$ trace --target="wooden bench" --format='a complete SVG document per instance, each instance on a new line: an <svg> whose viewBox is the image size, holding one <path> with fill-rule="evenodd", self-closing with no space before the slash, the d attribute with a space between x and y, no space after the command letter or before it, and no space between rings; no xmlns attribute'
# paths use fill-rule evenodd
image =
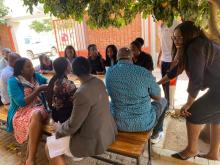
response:
<svg viewBox="0 0 220 165"><path fill-rule="evenodd" d="M7 120L7 110L4 106L0 106L0 121L4 121L3 122Z"/></svg>
<svg viewBox="0 0 220 165"><path fill-rule="evenodd" d="M116 141L111 145L109 147L107 151L111 153L113 153L128 157L136 159L136 164L139 165L140 165L140 159L144 151L146 145L148 142L148 160L147 165L151 165L151 143L150 141L151 131L149 132L134 133L124 132L119 132L116 138ZM121 164L100 156L94 156L92 157L109 163L114 164L121 165Z"/></svg>
<svg viewBox="0 0 220 165"><path fill-rule="evenodd" d="M144 151L146 145L148 142L148 160L147 165L151 165L151 144L150 140L151 132L133 133L123 132L119 132L114 143L108 147L108 152L117 154L136 159L136 161L137 165L140 165L140 158L142 155ZM3 107L5 106L0 106L0 121L6 123L7 117L7 109ZM116 165L120 165L122 164L100 156L92 156L93 158L106 162ZM44 127L44 132L47 134L51 134L51 132L49 131L47 126Z"/></svg>

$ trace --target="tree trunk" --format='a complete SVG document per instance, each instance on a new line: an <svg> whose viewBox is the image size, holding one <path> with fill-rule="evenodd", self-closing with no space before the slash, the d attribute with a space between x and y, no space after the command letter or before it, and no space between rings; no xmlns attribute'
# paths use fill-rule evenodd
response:
<svg viewBox="0 0 220 165"><path fill-rule="evenodd" d="M220 10L220 1L216 0L209 0L211 8L211 13L209 21L209 35L208 37L212 40L220 44L220 34L218 25L217 21L218 23L217 18L218 20L217 11L219 8Z"/></svg>
<svg viewBox="0 0 220 165"><path fill-rule="evenodd" d="M217 10L220 9L220 0L209 0L211 7L211 13L209 23L209 32L208 37L212 40L220 44L220 35L219 28L217 23L218 21L217 22L218 17L217 14ZM210 144L210 124L207 124L203 129L200 134L199 138L206 143Z"/></svg>

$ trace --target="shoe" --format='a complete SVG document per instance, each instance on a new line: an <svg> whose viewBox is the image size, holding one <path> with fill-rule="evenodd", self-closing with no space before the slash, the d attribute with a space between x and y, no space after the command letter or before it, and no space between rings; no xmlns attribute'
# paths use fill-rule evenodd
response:
<svg viewBox="0 0 220 165"><path fill-rule="evenodd" d="M197 158L198 154L197 154L194 156L183 157L180 152L178 153L172 154L171 157L181 160L187 160L191 158L194 158L194 160L196 156Z"/></svg>
<svg viewBox="0 0 220 165"><path fill-rule="evenodd" d="M155 144L160 142L164 135L163 132L159 132L158 134L151 136L151 143Z"/></svg>
<svg viewBox="0 0 220 165"><path fill-rule="evenodd" d="M197 155L197 156L201 158L205 158L208 159L206 158L207 154L201 153Z"/></svg>

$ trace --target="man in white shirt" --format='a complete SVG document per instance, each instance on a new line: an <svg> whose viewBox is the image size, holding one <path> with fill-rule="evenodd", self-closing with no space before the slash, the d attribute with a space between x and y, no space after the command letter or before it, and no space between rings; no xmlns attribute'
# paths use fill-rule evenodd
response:
<svg viewBox="0 0 220 165"><path fill-rule="evenodd" d="M160 28L159 32L160 36L160 51L157 62L157 66L161 68L161 73L162 77L165 76L170 67L172 60L172 56L171 51L172 53L172 48L173 42L171 38L173 36L173 32L175 28L178 24L178 22L174 21L172 26L168 28L166 24L162 22ZM168 102L168 107L171 103L170 92L170 82L166 82L168 83L163 84L163 89L165 97L166 98ZM174 106L173 104L172 106Z"/></svg>
<svg viewBox="0 0 220 165"><path fill-rule="evenodd" d="M1 73L1 72L7 65L8 54L12 51L8 48L4 48L1 50L0 61L0 75Z"/></svg>
<svg viewBox="0 0 220 165"><path fill-rule="evenodd" d="M0 74L1 76L1 72L7 65L7 58L8 54L12 51L8 48L4 48L1 50L0 61ZM0 105L4 105L3 104L1 100L1 96L0 98Z"/></svg>
<svg viewBox="0 0 220 165"><path fill-rule="evenodd" d="M17 59L21 56L16 53L13 52L8 54L8 65L2 70L0 78L0 88L1 100L4 105L8 105L10 102L7 89L8 85L8 83L7 83L9 78L13 75L14 69L15 68L13 68Z"/></svg>

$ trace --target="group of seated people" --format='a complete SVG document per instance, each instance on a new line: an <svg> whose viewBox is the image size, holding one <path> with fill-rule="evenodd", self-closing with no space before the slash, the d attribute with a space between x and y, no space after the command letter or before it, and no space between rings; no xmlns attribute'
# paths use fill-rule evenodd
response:
<svg viewBox="0 0 220 165"><path fill-rule="evenodd" d="M152 58L141 50L142 41L137 39L131 43L130 48L120 48L118 52L114 45L108 46L106 50L107 56L105 62L98 51L96 45L93 44L88 46L89 58L77 57L74 49L70 45L65 51L65 57L60 57L52 62L54 74L48 85L46 78L34 70L32 63L29 59L20 57L17 53L4 54L4 60L0 59L0 68L6 60L7 65L13 68L12 75L7 82L7 90L9 98L9 106L7 122L7 131L12 132L19 143L22 143L28 140L26 165L34 165L38 146L43 130L43 125L47 123L51 113L52 119L56 122L51 124L51 130L54 132L52 136L47 138L46 151L50 163L62 165L66 164L64 155L70 156L74 159L102 154L114 142L117 131L134 132L143 132L152 130L151 143L157 143L163 136L163 125L167 104L167 100L161 97L161 92L158 83L170 79L167 75L157 83L152 73L153 67ZM194 103L195 98L189 97L190 105L184 105L181 111L182 115L186 117L187 132L188 138L188 145L185 150L172 156L176 158L185 160L197 155L198 150L197 143L200 130L201 124L208 123L214 118L214 131L218 132L213 136L209 154L202 157L204 157L215 160L219 160L219 130L219 113L211 113L205 110L205 104L213 106L211 110L219 111L219 101L217 101L219 94L219 90L212 95L206 95ZM197 35L190 35L190 37L198 37L193 42L205 44L209 43L207 39L200 35L201 31L190 22L185 22L177 26L174 32L174 47L178 48L175 52L179 52L174 59L174 64L182 61L187 54L181 53L186 51L182 51L183 45L190 40L183 40L188 37L187 31ZM194 68L181 65L177 65L173 68L176 74L181 72L185 69L190 76L188 92L198 94L200 88L196 87L198 81L192 81L198 71L202 75L199 62L198 63L196 73ZM205 49L200 49L198 45L193 45L196 53L192 51L193 56L197 61L202 60L197 52L202 51L205 58ZM80 87L77 88L75 84L67 78L70 73L76 76L80 82ZM215 53L215 62L207 67L214 67L212 71L220 66L219 54ZM219 73L208 74L210 79L214 79L220 82ZM101 74L105 73L105 83L91 74ZM220 48L217 44L212 43L214 50L219 53ZM218 89L216 85L213 80L212 89ZM196 108L199 103L203 103L203 107ZM194 62L190 61L187 65L194 66ZM205 118L201 115L193 113L198 113L205 114ZM111 66L105 71L105 66ZM3 70L0 77L3 76Z"/></svg>
<svg viewBox="0 0 220 165"><path fill-rule="evenodd" d="M135 41L131 43L131 50L128 48L121 48L118 52L115 45L109 45L106 50L106 60L103 60L97 49L96 45L92 44L88 46L89 58L76 57L76 52L72 46L67 46L64 57L59 57L52 62L46 55L40 56L40 69L35 70L32 63L29 59L21 57L17 54L13 52L7 53L7 60L8 66L2 71L1 75L4 76L4 71L7 67L11 67L11 72L7 79L6 86L8 98L9 107L7 121L7 131L13 133L18 143L22 143L28 140L26 165L31 165L35 164L35 158L39 142L42 135L43 126L49 122L49 118L52 118L54 122L51 127L54 132L54 140L47 143L46 150L51 164L66 164L63 155L78 157L86 157L101 154L115 141L117 130L131 132L139 132L153 130L152 141L161 138L164 117L166 106L166 100L160 97L160 89L155 80L151 72L153 69L152 58L147 54L141 51L141 43ZM65 150L61 151L62 155L53 155L54 143L59 143L65 146ZM68 74L74 74L79 80L81 85L78 89L72 80L68 80ZM49 82L39 71L43 73L46 71L53 71L54 75ZM106 78L105 83L91 74L103 74L106 72ZM111 98L111 105L109 102L109 95ZM105 72L105 67L110 68ZM151 98L155 101L151 103Z"/></svg>
<svg viewBox="0 0 220 165"><path fill-rule="evenodd" d="M104 60L102 56L98 50L97 46L94 44L90 44L88 47L88 59L92 69L91 73L95 75L102 75L106 73L106 69L113 65L117 64L117 55L118 51L116 46L112 44L107 46L105 52L105 58ZM141 38L136 38L132 43L131 41L130 48L133 54L132 59L133 63L136 65L142 66L150 71L153 71L154 67L153 65L153 61L151 55L142 51L142 47L144 44L144 40ZM42 73L48 73L53 72L53 68L52 61L46 54L43 54L39 56L40 65L34 69ZM69 45L65 48L64 55L64 56L71 64L73 61L77 56L77 54L73 46Z"/></svg>

